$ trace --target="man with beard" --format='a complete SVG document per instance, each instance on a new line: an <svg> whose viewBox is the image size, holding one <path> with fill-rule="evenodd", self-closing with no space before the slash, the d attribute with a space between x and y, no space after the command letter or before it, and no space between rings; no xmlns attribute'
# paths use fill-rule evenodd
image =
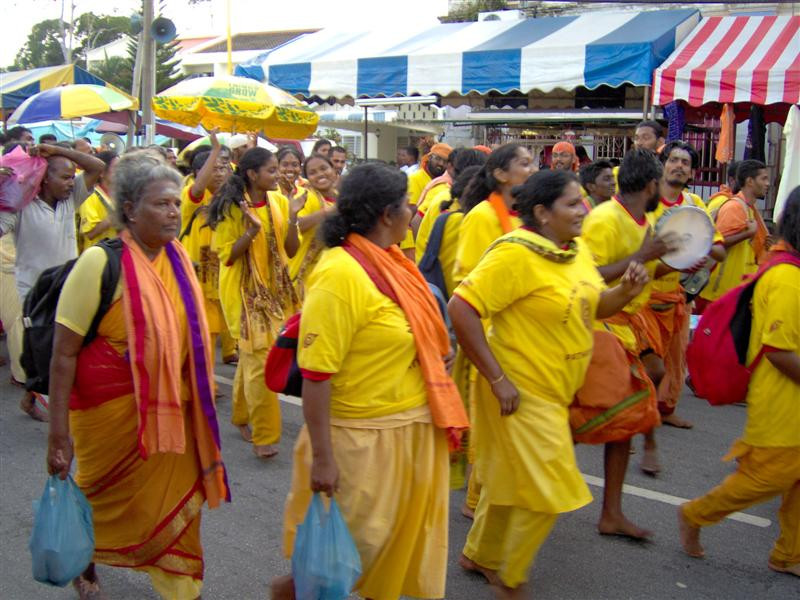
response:
<svg viewBox="0 0 800 600"><path fill-rule="evenodd" d="M674 414L683 386L686 375L685 354L689 339L689 310L686 303L686 296L680 282L681 274L664 264L659 264L647 306L641 312L649 345L652 352L648 358L652 367L663 374L657 389L659 410L664 424L680 428L691 428L692 424ZM660 199L654 210L647 214L652 227L670 210L683 206L693 206L705 211L705 205L700 197L687 191L686 187L699 163L699 157L693 146L681 141L672 141L665 146L660 155L664 168L660 184ZM654 431L646 433L641 469L647 474L656 475L661 469L657 455ZM721 236L717 234L709 254L713 260L722 261L726 255ZM708 257L704 257L687 272L694 272L705 266Z"/></svg>
<svg viewBox="0 0 800 600"><path fill-rule="evenodd" d="M408 177L408 183L409 203L415 211L423 191L430 181L441 176L445 173L448 158L453 149L447 144L443 143L438 143L433 145L430 151L422 159L419 169Z"/></svg>
<svg viewBox="0 0 800 600"><path fill-rule="evenodd" d="M585 192L584 197L584 204L588 212L604 202L609 200L614 196L616 184L613 172L613 167L611 163L605 160L599 160L588 164L581 168L579 174L582 187Z"/></svg>
<svg viewBox="0 0 800 600"><path fill-rule="evenodd" d="M622 512L622 489L629 459L631 439L634 435L650 431L659 421L655 389L660 375L648 359L652 354L648 345L639 313L648 301L652 285L648 284L640 295L614 316L595 323L594 351L584 384L570 409L570 420L576 442L605 444L605 483L602 512L597 526L600 534L625 536L636 539L648 538L651 533L628 520ZM620 194L612 199L599 205L586 216L581 236L592 252L601 275L608 285L614 285L632 262L643 263L652 279L658 259L675 247L676 239L672 237L654 237L645 213L656 208L660 198L659 183L664 169L653 153L643 149L634 149L625 156L619 171Z"/></svg>
<svg viewBox="0 0 800 600"><path fill-rule="evenodd" d="M553 147L551 157L551 166L552 170L564 170L577 172L579 165L579 161L577 157L575 148L573 144L565 141L557 142Z"/></svg>

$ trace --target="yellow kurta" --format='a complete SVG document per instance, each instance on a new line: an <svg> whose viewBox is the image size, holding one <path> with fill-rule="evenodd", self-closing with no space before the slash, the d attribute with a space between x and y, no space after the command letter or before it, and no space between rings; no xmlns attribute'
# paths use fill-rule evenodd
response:
<svg viewBox="0 0 800 600"><path fill-rule="evenodd" d="M184 415L186 448L184 454L152 453L146 461L140 458L138 444L138 410L132 391L90 407L70 410L70 430L74 443L77 468L75 479L92 505L96 544L94 560L99 563L145 570L150 574L154 586L163 598L196 597L201 592L203 567L200 537L200 511L205 498L191 421L190 402L194 402L188 375L181 384L181 408ZM57 311L56 322L81 335L85 335L100 303L100 279L108 257L102 249L90 248L79 259L65 283ZM180 323L180 350L182 364L188 362L187 321L179 289L166 252L161 252L152 264L159 275L172 302ZM115 301L100 323L97 336L110 343L110 351L123 355L127 350L127 333L121 301ZM100 384L111 386L119 383L113 379ZM114 297L120 300L121 282ZM91 403L97 398L80 398Z"/></svg>
<svg viewBox="0 0 800 600"><path fill-rule="evenodd" d="M416 206L425 187L432 179L424 169L420 168L408 177L408 200L409 204Z"/></svg>
<svg viewBox="0 0 800 600"><path fill-rule="evenodd" d="M749 445L761 447L773 447L800 446L800 385L781 373L764 357L753 372L748 389L747 402L748 417L743 439ZM753 360L761 347L766 346L800 354L800 268L788 264L771 267L756 283L753 302L753 318L748 355L748 363Z"/></svg>
<svg viewBox="0 0 800 600"><path fill-rule="evenodd" d="M295 256L290 259L289 264L289 268L290 276L294 282L300 274L301 267L304 267L302 276L304 280L307 280L313 270L314 266L319 259L319 252L321 251L322 243L318 241L315 242L319 227L317 226L300 233L300 245ZM332 204L313 189L308 188L306 201L304 206L297 214L298 219L304 217L311 215L323 209L326 204ZM314 245L313 253L317 256L308 258L308 264L304 264L311 249Z"/></svg>
<svg viewBox="0 0 800 600"><path fill-rule="evenodd" d="M487 339L491 349L507 377L519 390L521 399L518 412L506 417L501 417L498 403L485 379L480 376L477 397L477 414L473 418L473 434L480 449L476 465L483 490L492 504L521 506L536 512L557 513L575 510L591 501L591 496L577 468L568 418L568 407L581 384L591 357L593 342L592 326L600 292L605 286L585 245L578 239L578 255L569 263L554 262L519 243L501 241L517 237L553 251L557 248L548 240L522 228L501 237L454 293L471 305L481 317L491 321Z"/></svg>
<svg viewBox="0 0 800 600"><path fill-rule="evenodd" d="M118 232L113 226L93 238L88 237L88 233L104 220L111 218L113 223L114 215L110 215L106 207L103 202L104 202L113 209L116 205L109 195L105 193L99 185L96 185L93 193L81 204L78 210L78 214L80 219L80 233L83 239L84 249L96 244L104 239L111 239L117 236Z"/></svg>
<svg viewBox="0 0 800 600"><path fill-rule="evenodd" d="M429 189L425 195L426 196L420 198L420 201L417 205L417 214L423 217L437 199L449 199L451 184L445 181L441 181Z"/></svg>
<svg viewBox="0 0 800 600"><path fill-rule="evenodd" d="M599 205L586 216L583 225L581 237L586 243L594 258L596 264L600 266L612 264L633 254L640 248L650 228L646 218L638 222L618 200L615 198ZM631 352L638 356L639 352L637 337L629 327L621 325L614 325L598 322L594 325L598 329L609 328ZM651 280L642 292L623 309L626 313L635 314L648 302L652 287L652 279L658 261L652 261L645 265ZM615 286L617 281L608 283Z"/></svg>
<svg viewBox="0 0 800 600"><path fill-rule="evenodd" d="M449 463L445 433L432 425L424 382L417 358L415 343L402 309L377 289L362 267L342 247L326 250L308 283L299 339L298 364L305 371L330 375L331 440L340 475L340 487L336 497L362 560L362 576L355 588L361 596L379 600L394 600L402 595L423 598L444 598L447 559L447 538ZM311 496L309 477L312 459L308 430L303 426L295 448L292 486L285 505L284 548L287 557L292 555L296 527L304 519Z"/></svg>
<svg viewBox="0 0 800 600"><path fill-rule="evenodd" d="M416 237L416 253L418 262L425 251L430 234L436 219L441 213L441 204L451 199L450 190L449 186L446 188L438 189L434 195L429 194L429 199L426 203L426 210L420 215L419 209L417 214L421 216L421 220ZM449 210L458 210L458 203L454 201Z"/></svg>
<svg viewBox="0 0 800 600"><path fill-rule="evenodd" d="M219 289L219 296L225 319L231 334L236 340L241 338L240 330L242 310L241 284L243 269L243 256L231 262L230 257L232 247L244 234L247 229L244 214L238 206L232 206L230 215L226 216L224 220L217 224L213 237L212 248L217 254L220 262ZM287 198L278 192L268 191L269 203L252 209L261 220L263 233L269 238L270 232L270 219L268 211L271 202L279 209L272 213L279 217L275 223L277 241L280 247L285 243L289 208ZM270 262L262 271L267 274L273 266ZM262 260L269 260L267 256Z"/></svg>
<svg viewBox="0 0 800 600"><path fill-rule="evenodd" d="M455 200L448 210L452 213L448 218L444 229L439 252L439 257L446 288L443 292L450 298L455 288L455 266L461 227L464 215L460 210L459 202ZM442 214L440 206L442 202L432 204L422 221L417 235L416 246L416 254L417 264L422 258L427 248L429 237L436 219Z"/></svg>
<svg viewBox="0 0 800 600"><path fill-rule="evenodd" d="M459 238L453 270L454 285L458 285L478 263L481 257L488 247L498 238L504 234L499 220L493 206L485 199L464 216L459 232ZM511 216L512 227L517 228L522 224L517 216Z"/></svg>

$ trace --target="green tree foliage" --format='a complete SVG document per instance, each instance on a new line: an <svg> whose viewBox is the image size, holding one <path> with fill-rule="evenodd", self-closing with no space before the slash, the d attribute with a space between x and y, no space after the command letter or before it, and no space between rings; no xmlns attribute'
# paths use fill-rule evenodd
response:
<svg viewBox="0 0 800 600"><path fill-rule="evenodd" d="M49 19L37 23L33 26L26 42L17 54L12 69L20 70L59 65L65 63L59 40L60 34L59 19Z"/></svg>
<svg viewBox="0 0 800 600"><path fill-rule="evenodd" d="M86 13L79 16L73 24L68 24L65 28L66 33L72 32L72 61L85 67L86 52L122 37L130 28L130 18L122 17ZM64 53L61 44L70 42L61 40L62 31L59 19L48 19L34 25L25 44L18 52L12 68L18 70L60 65L65 64Z"/></svg>
<svg viewBox="0 0 800 600"><path fill-rule="evenodd" d="M90 72L103 80L120 89L127 92L131 92L132 74L132 63L125 57L111 56L100 62L96 62L91 65Z"/></svg>
<svg viewBox="0 0 800 600"><path fill-rule="evenodd" d="M183 78L180 72L180 59L176 56L180 46L176 40L165 44L156 44L156 89L157 93L177 83ZM108 80L115 85L128 92L132 92L133 73L138 43L138 38L128 36L128 55L124 59L124 68L120 68L120 76L115 80L119 83Z"/></svg>
<svg viewBox="0 0 800 600"><path fill-rule="evenodd" d="M508 8L506 0L467 0L454 9L445 17L440 18L441 23L474 22L478 20L478 14L481 12L501 10Z"/></svg>

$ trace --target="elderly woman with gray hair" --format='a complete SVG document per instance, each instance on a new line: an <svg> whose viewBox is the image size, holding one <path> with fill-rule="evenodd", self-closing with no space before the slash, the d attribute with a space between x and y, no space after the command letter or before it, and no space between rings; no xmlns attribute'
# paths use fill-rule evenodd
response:
<svg viewBox="0 0 800 600"><path fill-rule="evenodd" d="M180 226L180 175L157 154L145 151L124 155L117 164L114 182L119 238L88 249L75 264L64 285L58 305L50 379L50 428L47 459L49 472L66 478L74 455L78 467L74 478L92 505L96 544L94 562L147 571L156 591L164 598L194 599L200 596L203 574L203 552L200 540L200 514L205 501L212 509L230 497L220 453L220 442L213 396L211 352L202 294L189 258L176 239ZM93 564L74 583L81 599L103 598Z"/></svg>

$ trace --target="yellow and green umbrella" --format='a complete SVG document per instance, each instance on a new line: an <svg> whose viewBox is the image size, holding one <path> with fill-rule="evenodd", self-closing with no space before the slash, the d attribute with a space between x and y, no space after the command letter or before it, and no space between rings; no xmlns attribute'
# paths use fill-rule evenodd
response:
<svg viewBox="0 0 800 600"><path fill-rule="evenodd" d="M90 84L72 84L49 89L38 93L26 99L14 112L8 120L8 126L44 121L75 118L85 116L96 115L114 111L133 110L138 109L138 100L111 88Z"/></svg>
<svg viewBox="0 0 800 600"><path fill-rule="evenodd" d="M303 103L284 91L249 78L230 76L198 78L185 80L166 90L152 99L152 105L156 115L170 121L194 127L200 125L209 130L216 128L229 132L263 131L266 136L274 138L305 139L315 131L320 116Z"/></svg>

